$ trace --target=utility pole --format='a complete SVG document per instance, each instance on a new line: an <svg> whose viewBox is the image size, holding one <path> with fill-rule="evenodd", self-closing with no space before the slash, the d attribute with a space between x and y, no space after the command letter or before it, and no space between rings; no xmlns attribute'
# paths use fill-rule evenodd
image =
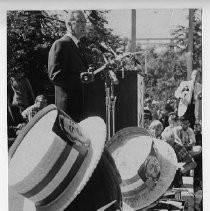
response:
<svg viewBox="0 0 210 211"><path fill-rule="evenodd" d="M134 9L132 9L132 21L131 28L132 26L131 31L131 51L134 52L135 52L136 48L136 10Z"/></svg>
<svg viewBox="0 0 210 211"><path fill-rule="evenodd" d="M193 40L194 24L194 9L189 9L189 24L188 41L188 53L187 70L187 80L190 80L193 67Z"/></svg>
<svg viewBox="0 0 210 211"><path fill-rule="evenodd" d="M144 83L143 77L138 74L137 75L137 126L139 126L143 127L144 117ZM132 9L132 13L131 36L131 51L134 52L135 52L136 48L136 10L134 9Z"/></svg>

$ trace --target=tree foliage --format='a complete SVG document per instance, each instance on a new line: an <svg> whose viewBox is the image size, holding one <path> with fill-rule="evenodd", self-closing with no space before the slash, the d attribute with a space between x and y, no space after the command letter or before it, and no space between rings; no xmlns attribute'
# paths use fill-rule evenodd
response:
<svg viewBox="0 0 210 211"><path fill-rule="evenodd" d="M145 86L146 88L145 93L155 100L160 100L166 101L168 98L172 97L175 90L180 82L180 81L184 79L186 74L186 64L185 60L180 59L179 55L169 46L166 46L162 52L163 53L159 53L155 50L157 49L152 48L147 51L147 65L146 63L147 69L147 74L145 78Z"/></svg>
<svg viewBox="0 0 210 211"><path fill-rule="evenodd" d="M189 28L182 26L177 26L173 32L172 35L174 39L174 45L167 45L164 47L159 47L159 51L156 47L152 47L147 50L147 75L145 79L145 85L146 89L145 92L147 96L149 95L153 99L166 101L174 96L174 92L179 85L182 80L186 80L187 76L187 63L188 41L188 34ZM196 9L194 17L194 34L193 58L193 69L202 69L202 48L201 43L202 39L201 28L201 21L199 13ZM143 67L145 64L143 61Z"/></svg>
<svg viewBox="0 0 210 211"><path fill-rule="evenodd" d="M193 69L198 69L202 70L202 25L201 14L201 10L196 9L194 10L193 23L193 28L194 26L193 35ZM181 26L177 26L173 32L172 35L174 36L175 40L175 45L176 47L179 51L179 53L183 54L187 52L188 50L189 43L188 39L189 35L189 28L187 27Z"/></svg>
<svg viewBox="0 0 210 211"><path fill-rule="evenodd" d="M35 91L42 92L44 88L44 84L49 84L47 74L47 67L48 53L51 46L54 41L62 36L66 33L66 29L63 16L69 11L22 11L8 11L7 16L7 51L8 77L16 74L19 72L23 72L30 78ZM112 31L106 27L106 23L105 14L109 11L87 10L85 12L90 23L90 24L87 36L82 41L87 59L91 65L92 62L96 66L100 65L99 61L101 61L100 56L92 52L91 47L103 41L112 45L113 49L117 49L120 38L117 36L112 35Z"/></svg>

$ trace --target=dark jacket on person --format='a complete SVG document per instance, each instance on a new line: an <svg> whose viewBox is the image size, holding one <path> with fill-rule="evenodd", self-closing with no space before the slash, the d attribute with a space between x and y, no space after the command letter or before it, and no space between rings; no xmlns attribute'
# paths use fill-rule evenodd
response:
<svg viewBox="0 0 210 211"><path fill-rule="evenodd" d="M82 56L79 49L74 42L68 35L64 35L63 37L55 41L51 48L49 53L48 64L48 71L49 77L53 84L59 86L60 86L69 90L74 90L81 89L82 84L80 78L80 74L81 72L85 72L87 68L87 64L85 60Z"/></svg>
<svg viewBox="0 0 210 211"><path fill-rule="evenodd" d="M85 113L84 98L84 84L81 83L80 76L81 72L86 72L87 68L87 63L85 59L82 55L80 49L68 35L66 35L61 38L55 41L51 48L49 53L48 64L48 74L50 79L55 87L55 104L58 108L62 110L75 120L76 122L81 121L84 117Z"/></svg>

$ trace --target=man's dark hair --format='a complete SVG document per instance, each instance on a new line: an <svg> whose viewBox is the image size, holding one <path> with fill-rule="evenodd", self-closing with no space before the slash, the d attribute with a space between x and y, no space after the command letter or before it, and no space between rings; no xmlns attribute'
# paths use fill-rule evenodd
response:
<svg viewBox="0 0 210 211"><path fill-rule="evenodd" d="M188 118L184 117L186 116L182 116L179 118L180 122L183 122L188 121L189 122Z"/></svg>

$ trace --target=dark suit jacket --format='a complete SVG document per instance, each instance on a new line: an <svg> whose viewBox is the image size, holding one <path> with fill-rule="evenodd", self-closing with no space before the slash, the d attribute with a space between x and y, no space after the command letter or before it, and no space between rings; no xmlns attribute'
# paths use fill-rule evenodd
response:
<svg viewBox="0 0 210 211"><path fill-rule="evenodd" d="M87 68L87 65L79 50L79 49L70 37L66 35L63 36L63 37L55 41L51 48L49 53L48 64L48 72L50 80L52 81L54 85L57 85L70 90L76 90L81 88L82 84L81 85L80 74L81 72L85 72Z"/></svg>
<svg viewBox="0 0 210 211"><path fill-rule="evenodd" d="M87 68L87 64L85 60L82 56L79 49L74 42L69 36L66 35L61 38L55 41L51 48L49 53L48 64L48 74L50 79L55 86L55 103L57 107L65 112L76 121L80 121L84 116L85 111L84 110L84 86L80 79L80 72L86 72Z"/></svg>

